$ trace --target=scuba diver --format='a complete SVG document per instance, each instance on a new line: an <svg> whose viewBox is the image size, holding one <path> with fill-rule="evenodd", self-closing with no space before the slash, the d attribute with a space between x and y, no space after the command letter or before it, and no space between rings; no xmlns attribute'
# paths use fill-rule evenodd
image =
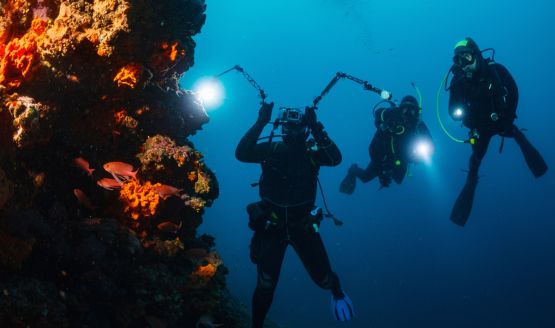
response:
<svg viewBox="0 0 555 328"><path fill-rule="evenodd" d="M300 109L290 108L281 109L279 117L274 125L274 129L281 125L282 141L272 142L273 130L269 141L258 142L261 133L270 120L274 103L263 103L259 111L258 119L242 138L237 146L235 155L239 161L247 163L261 163L262 172L259 182L260 201L248 205L249 226L254 232L250 247L250 257L253 263L257 265L257 284L252 301L252 328L263 328L265 318L270 308L279 277L282 263L288 244L293 247L311 277L319 287L332 291L332 313L336 320L348 322L354 315L352 302L342 289L337 275L332 271L328 256L319 233L319 226L323 216L323 210L315 205L319 170L321 166L337 166L342 160L340 151L324 130L322 123L318 122L314 108L308 106L304 112ZM310 133L315 139L307 140Z"/></svg>
<svg viewBox="0 0 555 328"><path fill-rule="evenodd" d="M424 161L429 161L432 150L431 136L427 127L420 119L420 113L421 109L415 97L406 95L398 106L390 101L384 101L391 107L374 110L374 122L377 130L369 146L370 162L366 169L360 168L357 164L353 164L348 171L340 186L340 192L350 195L355 191L357 177L364 183L378 177L381 187L388 187L393 179L398 185L402 182L407 172L409 163L416 163ZM374 108L384 102L383 101L377 104Z"/></svg>
<svg viewBox="0 0 555 328"><path fill-rule="evenodd" d="M461 121L464 126L470 129L468 142L472 145L472 154L469 161L469 168L466 182L456 201L451 213L450 218L456 225L465 226L471 211L475 191L478 181L478 171L482 160L487 151L491 138L496 135L500 135L502 139L500 150L501 153L505 137L514 138L523 153L526 162L533 175L537 178L545 174L548 168L543 158L527 139L518 127L514 125L518 100L518 88L507 68L491 59L484 58L477 44L470 38L466 38L456 44L454 50L453 65L450 71L454 74L449 87L450 96L449 101L449 113L454 120Z"/></svg>

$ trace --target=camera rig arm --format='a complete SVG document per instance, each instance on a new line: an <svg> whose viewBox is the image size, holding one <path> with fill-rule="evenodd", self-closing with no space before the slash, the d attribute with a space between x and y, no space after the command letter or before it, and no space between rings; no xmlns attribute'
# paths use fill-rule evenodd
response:
<svg viewBox="0 0 555 328"><path fill-rule="evenodd" d="M365 90L371 91L381 96L384 100L389 100L392 98L392 94L388 91L378 88L374 86L368 82L361 79L345 73L337 72L336 74L324 89L319 96L316 97L313 101L313 107L316 108L318 104L322 99L335 85L339 80L344 78L350 80L354 82L362 85Z"/></svg>
<svg viewBox="0 0 555 328"><path fill-rule="evenodd" d="M257 82L240 66L239 65L235 65L229 69L224 71L216 76L218 78L234 70L235 70L242 74L247 81L257 90L259 91L259 94L261 99L261 103L264 103L266 98L267 98L267 94L265 92Z"/></svg>

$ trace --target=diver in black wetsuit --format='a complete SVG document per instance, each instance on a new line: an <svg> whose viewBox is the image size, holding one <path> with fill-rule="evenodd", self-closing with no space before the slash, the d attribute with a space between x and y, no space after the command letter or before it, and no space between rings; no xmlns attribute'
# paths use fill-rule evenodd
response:
<svg viewBox="0 0 555 328"><path fill-rule="evenodd" d="M272 302L286 248L289 244L294 248L312 279L322 288L332 290L332 314L337 320L344 321L350 320L354 314L351 301L342 290L337 275L332 271L327 254L318 230L322 216L322 210L314 206L316 195L318 173L321 166L337 166L341 161L341 154L338 148L325 132L322 124L318 122L313 108L306 108L304 115L299 109L286 109L281 112L279 121L282 125L283 142L257 142L265 125L270 121L273 105L264 103L260 109L258 119L241 140L236 148L236 158L240 161L248 163L261 163L262 173L259 182L259 192L261 201L247 205L249 215L249 227L255 231L251 243L251 259L257 266L258 275L256 288L252 301L252 316L253 328L263 327L265 318ZM306 140L311 132L316 143L311 145Z"/></svg>
<svg viewBox="0 0 555 328"><path fill-rule="evenodd" d="M453 222L461 226L465 225L469 217L478 180L478 170L482 160L487 151L491 138L496 135L514 138L523 153L526 162L533 175L537 178L545 174L548 168L543 158L514 124L518 100L518 88L512 76L506 68L490 59L485 59L477 45L471 38L466 38L455 45L454 65L451 69L454 75L450 83L449 114L456 120L462 121L465 126L470 129L470 137L469 142L472 146L472 154L470 158L468 176L465 184L455 203L450 217Z"/></svg>
<svg viewBox="0 0 555 328"><path fill-rule="evenodd" d="M349 169L347 174L340 186L340 191L347 194L351 194L355 191L357 177L364 183L378 177L382 187L388 187L393 179L398 185L402 182L406 174L409 164L429 160L432 150L431 136L427 127L420 119L420 108L416 99L412 96L405 96L398 107L392 102L388 102L390 107L377 109L374 113L374 122L377 130L369 146L370 163L365 169L361 168L355 163Z"/></svg>

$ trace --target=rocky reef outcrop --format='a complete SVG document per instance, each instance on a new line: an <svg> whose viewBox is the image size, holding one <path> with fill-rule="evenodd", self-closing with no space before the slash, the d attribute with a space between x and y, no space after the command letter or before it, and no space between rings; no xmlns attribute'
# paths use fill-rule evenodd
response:
<svg viewBox="0 0 555 328"><path fill-rule="evenodd" d="M202 221L203 210L218 197L218 185L215 176L205 163L202 155L187 138L209 121L201 103L193 93L179 88L178 79L193 65L195 44L191 37L199 32L205 21L204 0L0 0L0 203L0 326L67 327L191 327L223 322L228 326L241 326L242 317L225 287L226 268L216 250L213 238L207 235L197 236L196 229Z"/></svg>

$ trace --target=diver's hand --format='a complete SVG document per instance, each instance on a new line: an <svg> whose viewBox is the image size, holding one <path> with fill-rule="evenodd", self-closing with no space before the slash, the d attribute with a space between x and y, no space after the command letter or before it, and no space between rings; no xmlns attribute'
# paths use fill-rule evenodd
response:
<svg viewBox="0 0 555 328"><path fill-rule="evenodd" d="M271 117L274 104L273 102L269 103L264 102L260 108L259 110L258 117L256 123L259 124L264 125L270 122Z"/></svg>
<svg viewBox="0 0 555 328"><path fill-rule="evenodd" d="M305 110L304 116L305 122L310 129L312 130L317 127L317 120L316 113L314 107L307 107Z"/></svg>

